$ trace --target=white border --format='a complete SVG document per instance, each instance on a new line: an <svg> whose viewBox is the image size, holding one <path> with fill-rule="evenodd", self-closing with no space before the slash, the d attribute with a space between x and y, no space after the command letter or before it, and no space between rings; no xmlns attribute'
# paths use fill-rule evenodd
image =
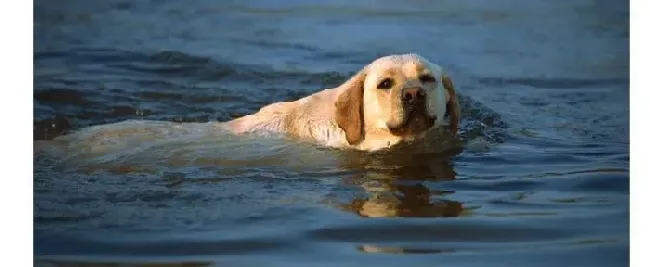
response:
<svg viewBox="0 0 650 267"><path fill-rule="evenodd" d="M650 115L649 106L644 100L649 98L650 83L643 77L648 77L648 71L650 71L644 63L650 60L647 52L650 47L647 34L647 26L650 25L647 15L650 7L648 1L640 0L630 0L630 129L630 256L630 266L648 266L647 253L643 249L644 240L648 240L648 220L644 211L648 208L641 203L647 203L648 197L648 173L649 159L643 156L648 148L647 144L648 130L643 123L649 121L643 115Z"/></svg>
<svg viewBox="0 0 650 267"><path fill-rule="evenodd" d="M10 266L25 266L33 263L33 131L33 1L15 1L3 5L0 17L0 30L3 34L1 43L2 61L0 65L2 77L2 104L0 104L0 113L3 117L0 133L2 172L2 190L0 202L0 209L2 213L0 236L2 236L3 265Z"/></svg>

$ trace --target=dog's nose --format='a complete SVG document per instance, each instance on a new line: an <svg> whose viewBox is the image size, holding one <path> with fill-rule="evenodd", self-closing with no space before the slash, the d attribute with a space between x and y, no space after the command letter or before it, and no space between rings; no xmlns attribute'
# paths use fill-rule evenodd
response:
<svg viewBox="0 0 650 267"><path fill-rule="evenodd" d="M403 102L409 104L415 103L417 101L423 100L425 95L423 90L418 87L414 87L416 88L408 88L404 90L402 97Z"/></svg>

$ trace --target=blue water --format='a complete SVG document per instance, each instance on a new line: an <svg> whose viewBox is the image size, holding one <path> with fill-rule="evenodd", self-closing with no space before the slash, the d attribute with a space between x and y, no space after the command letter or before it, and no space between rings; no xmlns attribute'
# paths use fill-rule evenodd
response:
<svg viewBox="0 0 650 267"><path fill-rule="evenodd" d="M94 266L100 263L191 265L204 266L624 266L629 264L629 11L627 1L555 1L549 0L377 1L217 1L197 0L175 1L38 1L34 2L34 141L40 148L87 127L130 120L156 120L163 126L180 125L180 133L170 133L162 142L133 142L109 152L82 153L72 145L55 153L35 152L34 195L35 264L45 266ZM432 154L403 151L375 155L332 150L279 139L234 139L205 132L205 125L252 113L268 103L295 99L341 83L361 67L381 55L416 52L447 69L462 92L464 150L450 154Z"/></svg>

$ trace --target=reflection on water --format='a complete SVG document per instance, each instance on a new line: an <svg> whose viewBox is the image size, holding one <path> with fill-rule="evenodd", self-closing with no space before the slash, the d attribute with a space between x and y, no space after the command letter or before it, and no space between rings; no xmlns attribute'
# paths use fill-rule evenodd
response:
<svg viewBox="0 0 650 267"><path fill-rule="evenodd" d="M358 250L367 253L376 253L399 254L431 254L448 253L456 251L451 249L435 249L413 248L405 248L386 246L381 246L375 245L365 244L358 247Z"/></svg>
<svg viewBox="0 0 650 267"><path fill-rule="evenodd" d="M451 191L431 190L424 183L428 182L449 181L454 180L456 174L451 165L444 161L435 160L426 163L426 165L420 165L416 162L411 162L411 166L401 166L391 170L379 171L371 171L349 177L353 183L363 189L367 196L354 198L351 202L340 206L344 210L357 214L363 217L456 217L461 215L463 211L463 205L459 202L443 198L455 192ZM394 163L385 162L379 166L395 166ZM423 160L432 160L424 156Z"/></svg>
<svg viewBox="0 0 650 267"><path fill-rule="evenodd" d="M462 204L456 201L441 199L436 199L432 200L432 195L442 196L443 194L439 192L432 192L424 186L420 184L404 186L406 185L392 187L389 183L378 186L365 183L362 188L371 194L367 199L356 199L345 208L364 217L455 217L460 215L463 209Z"/></svg>

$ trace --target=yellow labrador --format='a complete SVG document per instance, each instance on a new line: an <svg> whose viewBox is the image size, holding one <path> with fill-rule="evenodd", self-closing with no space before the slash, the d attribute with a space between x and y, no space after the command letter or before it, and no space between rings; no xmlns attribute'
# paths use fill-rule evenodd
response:
<svg viewBox="0 0 650 267"><path fill-rule="evenodd" d="M326 146L340 148L350 148L367 151L381 150L404 142L428 137L431 129L439 129L443 124L443 117L449 116L449 129L452 135L456 134L460 118L460 109L452 81L443 71L441 67L416 54L402 54L382 57L369 64L337 88L326 89L293 102L282 102L271 104L260 109L257 113L241 117L222 124L228 129L236 133L256 132L261 131L283 133L302 140L310 140Z"/></svg>
<svg viewBox="0 0 650 267"><path fill-rule="evenodd" d="M260 132L278 133L301 140L310 141L328 147L373 151L391 147L411 140L424 140L426 145L421 147L432 147L440 151L453 149L453 137L459 124L460 112L455 90L450 78L443 73L442 68L415 54L405 54L382 57L369 64L337 88L326 89L293 102L274 103L262 108L256 113L225 122L213 123L214 127L203 124L178 124L170 122L132 120L111 124L92 126L54 140L67 143L68 151L90 153L94 155L101 155L159 141L172 140L188 135L209 134L212 129L237 134ZM35 143L35 151L47 148L48 144ZM445 115L449 117L448 132L442 126ZM230 142L225 137L221 142Z"/></svg>

